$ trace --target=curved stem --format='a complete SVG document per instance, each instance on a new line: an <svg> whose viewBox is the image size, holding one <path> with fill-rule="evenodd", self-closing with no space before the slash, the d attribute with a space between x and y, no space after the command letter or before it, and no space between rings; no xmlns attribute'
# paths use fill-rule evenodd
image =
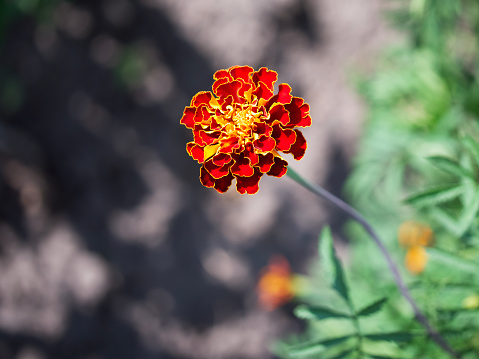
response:
<svg viewBox="0 0 479 359"><path fill-rule="evenodd" d="M412 307L416 320L425 328L428 334L444 351L448 353L454 358L459 358L459 355L453 350L445 339L432 327L427 318L423 315L410 293L401 276L397 267L388 251L371 226L361 214L345 202L332 194L320 186L316 185L305 179L292 169L289 166L287 174L293 180L318 196L327 200L342 210L352 218L361 224L373 240L379 249L385 259L392 274L395 282L401 294Z"/></svg>

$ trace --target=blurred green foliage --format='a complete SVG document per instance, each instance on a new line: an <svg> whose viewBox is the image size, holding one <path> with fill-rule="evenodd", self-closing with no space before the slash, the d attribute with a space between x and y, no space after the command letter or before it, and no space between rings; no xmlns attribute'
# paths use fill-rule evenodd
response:
<svg viewBox="0 0 479 359"><path fill-rule="evenodd" d="M364 76L357 81L358 88L368 107L368 115L352 170L345 188L352 203L373 225L400 266L415 299L428 318L461 357L467 359L479 358L479 58L479 2L475 0L412 0L395 2L400 5L387 15L393 24L406 35L406 40L401 46L388 50L371 76ZM346 232L351 240L351 264L345 268L344 280L350 294L349 299L343 296L333 282L313 276L312 282L317 284L310 294L299 299L304 303L296 310L297 316L307 321L307 330L297 338L291 338L277 347L278 355L288 358L450 358L425 333L424 329L414 320L411 309L400 296L384 259L362 228L357 223L348 223ZM434 245L427 249L427 262L425 270L417 276L407 273L403 265L405 250L398 245L397 232L399 225L407 219L425 223L434 230ZM373 313L362 319L354 308L367 308L367 303L372 303ZM323 252L320 256L323 267L329 262L337 263L333 250L328 261ZM331 241L323 236L319 243ZM324 267L318 276L329 272ZM372 336L368 334L381 332L382 336ZM331 310L329 317L323 310Z"/></svg>

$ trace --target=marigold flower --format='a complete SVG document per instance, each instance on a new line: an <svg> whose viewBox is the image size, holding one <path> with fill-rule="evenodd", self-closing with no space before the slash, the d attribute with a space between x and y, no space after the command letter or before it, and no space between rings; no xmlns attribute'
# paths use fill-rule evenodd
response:
<svg viewBox="0 0 479 359"><path fill-rule="evenodd" d="M203 165L200 170L200 182L207 187L212 187L221 193L226 192L235 178L237 192L255 194L259 188L258 183L263 174L280 177L286 173L288 164L277 152L290 153L297 161L303 157L307 146L304 136L297 128L311 126L310 107L302 98L291 96L291 86L284 83L279 85L278 94L274 94L274 84L277 79L277 73L264 67L256 71L248 66L234 66L226 70L219 70L214 75L213 92L203 91L196 94L185 109L180 123L193 131L194 141L188 143L186 147L188 154Z"/></svg>
<svg viewBox="0 0 479 359"><path fill-rule="evenodd" d="M273 310L290 301L294 296L294 290L293 279L294 277L291 273L288 261L283 256L277 255L271 258L269 265L263 272L259 280L257 285L258 301L261 307L267 310Z"/></svg>
<svg viewBox="0 0 479 359"><path fill-rule="evenodd" d="M405 247L407 247L419 245L424 246L428 246L432 243L433 233L432 229L428 226L424 224L414 221L406 221L401 224L398 231L398 237L399 243Z"/></svg>
<svg viewBox="0 0 479 359"><path fill-rule="evenodd" d="M407 221L402 223L398 231L398 240L401 245L407 248L407 252L405 258L405 265L408 271L413 274L418 274L424 271L427 263L427 253L424 247L428 246L432 243L433 235L433 231L429 226L413 221Z"/></svg>

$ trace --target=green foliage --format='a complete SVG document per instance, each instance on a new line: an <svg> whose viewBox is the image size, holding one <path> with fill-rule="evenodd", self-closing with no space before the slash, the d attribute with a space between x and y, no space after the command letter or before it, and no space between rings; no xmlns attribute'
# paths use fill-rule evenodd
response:
<svg viewBox="0 0 479 359"><path fill-rule="evenodd" d="M406 36L406 42L384 55L375 74L357 80L357 86L368 107L368 116L353 167L345 188L351 202L372 224L399 265L415 300L430 322L463 359L479 359L479 21L479 2L475 0L403 0L388 16ZM351 222L346 229L350 242L350 265L343 268L335 255L330 229L323 230L320 242L320 260L324 279L314 298L307 297L294 313L308 323L307 331L277 352L286 358L451 358L424 334L424 330L414 319L411 309L399 294L383 259L363 229ZM434 231L434 242L427 249L427 263L424 271L418 275L409 275L402 264L408 249L400 247L397 241L397 231L400 223L412 220L427 224ZM332 340L333 344L325 347L321 342ZM315 352L311 351L314 345L323 345ZM301 347L304 351L289 355ZM334 295L324 295L329 289Z"/></svg>
<svg viewBox="0 0 479 359"><path fill-rule="evenodd" d="M383 311L387 298L381 298L356 311L350 295L350 289L347 283L343 268L336 254L330 229L326 226L321 233L319 243L319 253L322 272L327 286L337 294L345 303L344 311L323 306L303 304L298 306L294 312L297 317L310 323L311 327L334 326L339 324L340 330L336 336L331 337L329 333L316 333L299 344L283 344L277 348L278 354L286 358L301 358L318 357L331 359L335 358L366 357L367 353L364 342L386 342L397 344L407 341L414 337L412 333L395 331L389 332L376 331L370 332L362 328L361 321L366 321ZM373 324L377 321L373 317ZM377 324L372 326L376 328Z"/></svg>

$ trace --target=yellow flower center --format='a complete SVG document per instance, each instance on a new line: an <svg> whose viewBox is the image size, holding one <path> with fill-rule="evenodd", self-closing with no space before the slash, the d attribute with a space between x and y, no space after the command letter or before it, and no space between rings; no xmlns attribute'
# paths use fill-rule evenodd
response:
<svg viewBox="0 0 479 359"><path fill-rule="evenodd" d="M227 106L227 112L223 114L224 123L223 130L226 137L239 137L241 142L245 143L252 140L257 139L258 135L253 132L252 128L255 122L261 122L268 118L264 116L263 112L253 112L253 104L247 103L245 104L238 104Z"/></svg>

